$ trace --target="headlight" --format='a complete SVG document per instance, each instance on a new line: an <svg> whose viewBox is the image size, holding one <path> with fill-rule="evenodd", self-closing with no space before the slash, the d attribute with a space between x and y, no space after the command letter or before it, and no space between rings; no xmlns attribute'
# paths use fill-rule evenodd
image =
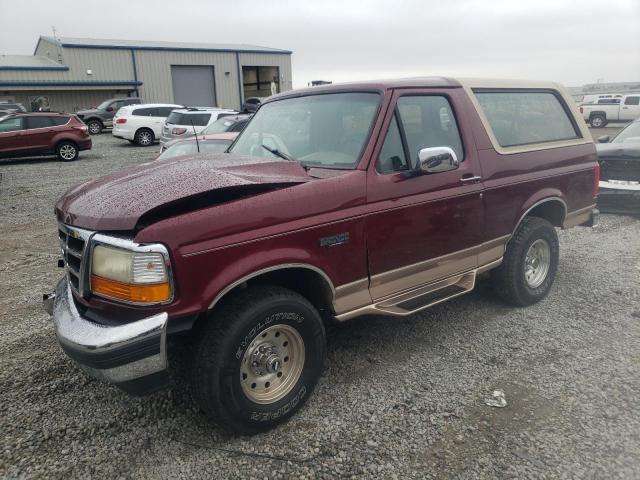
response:
<svg viewBox="0 0 640 480"><path fill-rule="evenodd" d="M164 255L158 252L136 252L99 244L93 248L91 264L91 291L96 294L118 300L135 303L161 303L171 300L171 286Z"/></svg>

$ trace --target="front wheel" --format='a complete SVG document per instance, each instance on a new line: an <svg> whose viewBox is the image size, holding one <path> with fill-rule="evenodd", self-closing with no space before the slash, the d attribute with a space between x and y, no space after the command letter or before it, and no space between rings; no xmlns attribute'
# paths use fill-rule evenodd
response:
<svg viewBox="0 0 640 480"><path fill-rule="evenodd" d="M194 353L192 380L196 399L211 420L226 430L244 434L251 434L267 430L285 421L297 411L311 394L321 374L326 353L326 341L323 323L316 309L302 296L292 291L276 286L259 286L239 292L215 312L200 333Z"/></svg>
<svg viewBox="0 0 640 480"><path fill-rule="evenodd" d="M533 217L525 217L513 236L509 241L501 266L492 272L492 278L498 294L508 303L518 306L526 306L534 304L547 296L555 279L559 260L559 246L558 239L555 229L551 223L541 218Z"/></svg>

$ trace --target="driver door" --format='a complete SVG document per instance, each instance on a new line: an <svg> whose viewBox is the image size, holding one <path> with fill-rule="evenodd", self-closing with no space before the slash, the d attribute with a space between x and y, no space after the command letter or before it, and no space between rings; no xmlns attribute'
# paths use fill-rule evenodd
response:
<svg viewBox="0 0 640 480"><path fill-rule="evenodd" d="M387 113L384 141L378 143L369 169L367 198L371 213L366 220L366 227L371 297L376 300L459 273L474 269L478 266L477 246L483 242L483 208L481 174L475 149L463 146L474 146L471 130L462 113L463 91L457 90L415 89L395 92L391 104L394 108ZM458 168L438 173L420 174L413 171L417 164L419 151L424 148L443 146L452 148L460 162Z"/></svg>

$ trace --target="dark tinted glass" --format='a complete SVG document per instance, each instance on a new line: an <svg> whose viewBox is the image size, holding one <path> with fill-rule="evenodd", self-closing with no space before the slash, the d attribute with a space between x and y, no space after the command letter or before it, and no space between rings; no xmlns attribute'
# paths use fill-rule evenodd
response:
<svg viewBox="0 0 640 480"><path fill-rule="evenodd" d="M57 116L55 117L50 117L51 121L54 126L59 126L67 124L69 121L69 117L63 116Z"/></svg>
<svg viewBox="0 0 640 480"><path fill-rule="evenodd" d="M30 116L26 118L26 129L33 129L51 127L52 125L51 117L45 116Z"/></svg>
<svg viewBox="0 0 640 480"><path fill-rule="evenodd" d="M151 112L156 109L148 108L140 108L133 110L132 115L135 116L151 116Z"/></svg>
<svg viewBox="0 0 640 480"><path fill-rule="evenodd" d="M633 97L627 97L625 100L624 104L627 105L639 105L640 103L640 96L637 96Z"/></svg>
<svg viewBox="0 0 640 480"><path fill-rule="evenodd" d="M167 123L178 125L191 125L200 126L206 126L211 116L211 113L190 113L192 114L177 112L172 112L167 119Z"/></svg>

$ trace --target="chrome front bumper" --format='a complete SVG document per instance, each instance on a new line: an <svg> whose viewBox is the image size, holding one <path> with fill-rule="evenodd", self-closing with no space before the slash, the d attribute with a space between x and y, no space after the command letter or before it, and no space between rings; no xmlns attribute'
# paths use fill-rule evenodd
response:
<svg viewBox="0 0 640 480"><path fill-rule="evenodd" d="M126 324L117 326L107 326L96 323L83 317L76 307L66 276L57 285L55 295L43 298L45 309L52 306L52 314L57 338L64 352L93 377L115 384L129 393L141 395L160 389L168 384L166 338L168 314L164 312Z"/></svg>

